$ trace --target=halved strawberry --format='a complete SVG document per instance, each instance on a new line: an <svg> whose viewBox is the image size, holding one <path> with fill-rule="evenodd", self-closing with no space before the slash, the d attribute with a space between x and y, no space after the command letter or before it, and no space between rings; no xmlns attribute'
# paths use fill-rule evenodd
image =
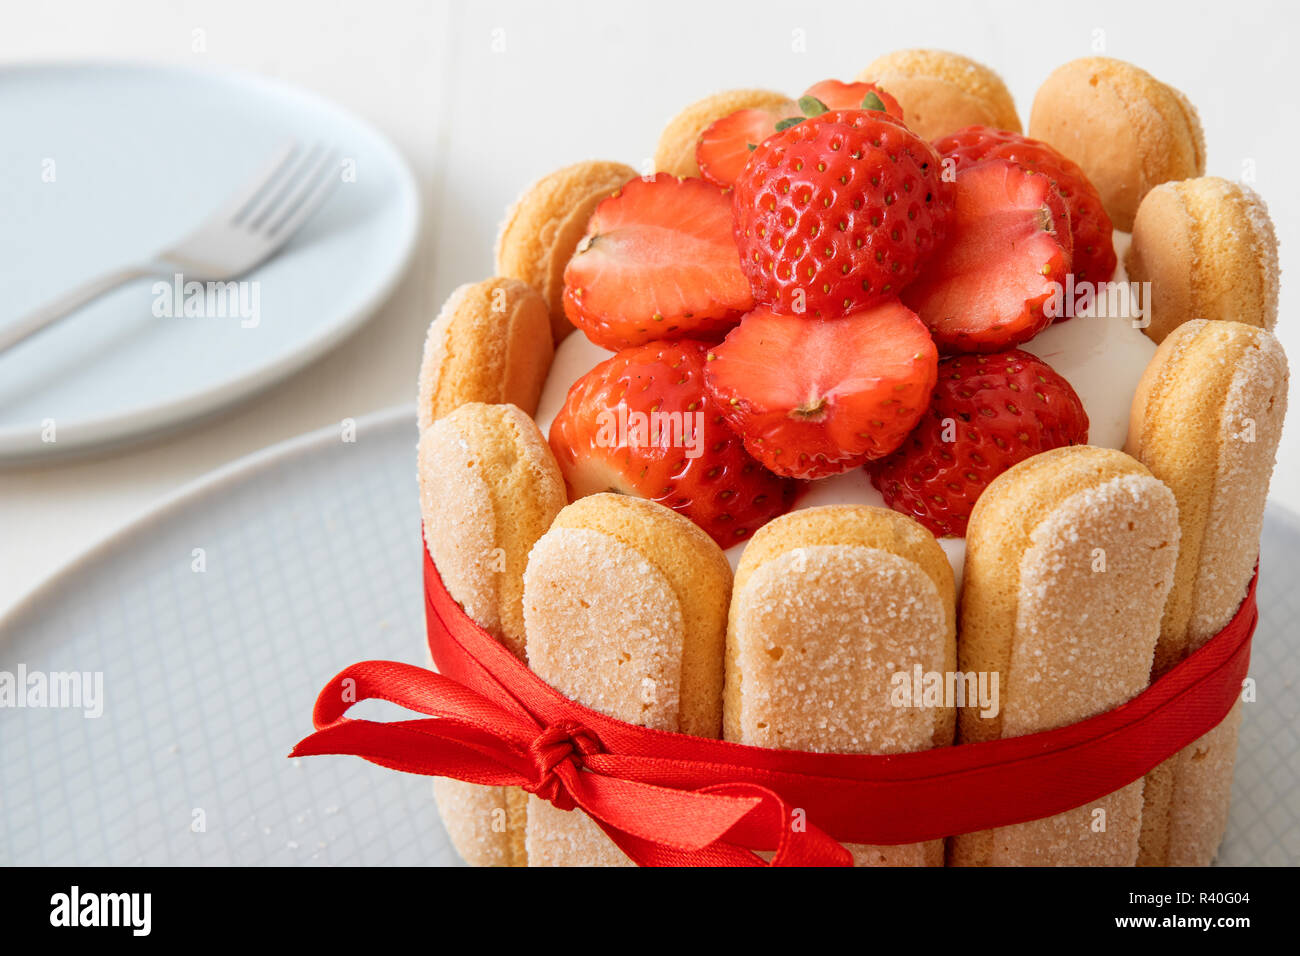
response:
<svg viewBox="0 0 1300 956"><path fill-rule="evenodd" d="M986 159L1007 159L1028 170L1048 175L1069 207L1073 254L1072 268L1077 282L1103 283L1112 278L1117 262L1113 244L1112 223L1103 206L1099 193L1080 167L1048 144L1013 132L973 125L937 140L934 146L943 157L956 159L959 169Z"/></svg>
<svg viewBox="0 0 1300 956"><path fill-rule="evenodd" d="M972 506L991 481L1013 465L1045 450L1087 442L1089 421L1080 399L1066 380L1040 359L1017 348L994 355L954 355L938 363L938 378L928 410L900 448L890 456L869 466L872 483L881 491L888 506L914 518L938 536L964 536Z"/></svg>
<svg viewBox="0 0 1300 956"><path fill-rule="evenodd" d="M902 442L926 407L936 376L937 351L923 323L895 299L875 307L832 320L779 315L763 307L751 313L712 352L705 372L708 388L734 430L743 437L746 450L777 474L809 479L833 475L890 453Z"/></svg>
<svg viewBox="0 0 1300 956"><path fill-rule="evenodd" d="M650 179L635 178L598 205L564 273L564 314L596 344L613 351L653 340L690 337L719 338L754 304L732 234L730 196L714 185L695 178L681 179L662 172Z"/></svg>
<svg viewBox="0 0 1300 956"><path fill-rule="evenodd" d="M724 189L734 185L755 147L777 131L777 124L786 117L798 114L796 109L754 108L736 111L715 121L701 135L696 148L696 160L702 177Z"/></svg>
<svg viewBox="0 0 1300 956"><path fill-rule="evenodd" d="M916 280L902 292L902 299L929 326L940 348L946 352L995 352L1029 340L1051 322L1043 307L1070 268L1071 246L1067 205L1047 176L1030 172L1007 160L989 160L957 171L953 216L948 219L946 240L936 251Z"/></svg>
<svg viewBox="0 0 1300 956"><path fill-rule="evenodd" d="M549 439L572 499L610 490L654 500L687 516L725 549L749 537L757 528L790 509L798 484L770 473L747 453L704 388L704 368L709 345L700 341L681 340L673 342L654 342L624 350L596 366L571 386L565 404L550 427Z"/></svg>
<svg viewBox="0 0 1300 956"><path fill-rule="evenodd" d="M697 164L704 178L726 189L736 183L751 153L769 136L810 116L833 110L857 109L883 111L902 122L903 112L896 99L873 83L844 83L831 78L815 84L799 100L798 107L749 109L737 111L716 121L702 133L696 149Z"/></svg>
<svg viewBox="0 0 1300 956"><path fill-rule="evenodd" d="M828 79L815 84L806 91L804 95L816 98L830 110L859 109L873 109L886 112L901 121L903 120L903 111L897 100L887 92L874 83L864 82L844 83L834 79ZM867 98L874 95L874 101Z"/></svg>

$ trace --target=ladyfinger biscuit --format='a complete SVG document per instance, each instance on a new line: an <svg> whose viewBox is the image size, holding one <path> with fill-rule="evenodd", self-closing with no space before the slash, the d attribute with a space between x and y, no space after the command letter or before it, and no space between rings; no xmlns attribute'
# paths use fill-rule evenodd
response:
<svg viewBox="0 0 1300 956"><path fill-rule="evenodd" d="M719 92L689 105L669 121L662 132L655 152L654 163L656 172L667 172L680 177L698 177L700 173L696 159L696 149L700 137L707 128L719 119L739 110L750 109L773 109L786 110L788 115L799 116L798 106L784 94L760 89L743 89Z"/></svg>
<svg viewBox="0 0 1300 956"><path fill-rule="evenodd" d="M1022 128L1010 93L1002 80L994 71L967 57L940 50L913 49L897 51L878 58L859 74L858 80L876 82L896 98L902 107L906 124L922 138L932 141L969 125L980 125L1017 132Z"/></svg>
<svg viewBox="0 0 1300 956"><path fill-rule="evenodd" d="M568 697L611 717L646 727L717 738L721 723L724 641L732 575L723 551L689 520L654 502L602 492L567 505L532 550L524 579L524 607L529 665L537 675ZM561 811L537 797L528 798L527 845L529 865L628 865L630 861L584 813Z"/></svg>
<svg viewBox="0 0 1300 956"><path fill-rule="evenodd" d="M531 416L535 411L554 353L548 309L541 295L524 283L514 279L494 278L479 283L463 285L453 291L427 333L419 379L417 418L421 432L442 416L469 402L515 405Z"/></svg>
<svg viewBox="0 0 1300 956"><path fill-rule="evenodd" d="M599 202L637 175L637 171L622 163L603 161L585 161L562 168L542 178L527 189L507 212L498 237L495 256L497 275L522 280L540 293L546 301L550 316L553 341L558 344L573 328L564 313L562 300L564 269L585 232L587 223Z"/></svg>
<svg viewBox="0 0 1300 956"><path fill-rule="evenodd" d="M965 707L959 713L959 738L963 743L1019 736L1048 730L1089 718L1129 700L1147 687L1164 601L1172 583L1179 537L1177 507L1172 492L1138 462L1117 450L1076 445L1045 452L1012 467L994 480L975 503L968 531L958 651L961 672L997 674L1001 703L995 715ZM1143 782L1139 779L1110 795L1049 818L954 837L949 846L952 865L1133 865L1138 854Z"/></svg>
<svg viewBox="0 0 1300 956"><path fill-rule="evenodd" d="M1282 348L1270 331L1235 322L1192 320L1172 330L1156 352L1134 396L1128 450L1171 488L1178 502L1182 537L1173 587L1164 610L1153 673L1159 676L1205 643L1231 619L1245 595L1256 562L1268 486L1285 415L1289 372ZM1140 864L1154 865L1208 865L1216 852L1226 824L1241 702L1218 727L1148 774Z"/></svg>
<svg viewBox="0 0 1300 956"><path fill-rule="evenodd" d="M1190 319L1226 319L1272 330L1277 319L1279 280L1278 247L1273 223L1262 200L1250 188L1216 177L1204 177L1157 185L1143 198L1134 221L1132 241L1125 262L1129 280L1152 283L1146 334L1158 344L1174 329Z"/></svg>
<svg viewBox="0 0 1300 956"><path fill-rule="evenodd" d="M420 498L426 545L450 593L470 616L518 656L524 658L523 574L528 552L566 502L563 481L548 445L530 417L513 405L469 403L436 421L422 433L418 448ZM439 777L434 784L434 794L453 845L471 865L525 865L524 834L525 794L516 788L487 787Z"/></svg>
<svg viewBox="0 0 1300 956"><path fill-rule="evenodd" d="M1130 63L1104 57L1086 57L1059 66L1038 89L1031 112L1029 136L1047 142L1079 165L1096 188L1116 229L1131 232L1139 204L1148 191L1163 182L1202 176L1205 170L1205 141L1198 114L1186 96Z"/></svg>
<svg viewBox="0 0 1300 956"><path fill-rule="evenodd" d="M757 532L741 556L728 622L724 730L726 739L757 746L825 752L888 754L951 745L954 731L954 710L949 701L939 706L902 706L895 696L900 674L911 688L913 672L951 674L955 666L955 592L951 566L933 536L911 519L887 509L845 505L810 508L775 519ZM895 846L848 845L856 865L943 865L943 840Z"/></svg>

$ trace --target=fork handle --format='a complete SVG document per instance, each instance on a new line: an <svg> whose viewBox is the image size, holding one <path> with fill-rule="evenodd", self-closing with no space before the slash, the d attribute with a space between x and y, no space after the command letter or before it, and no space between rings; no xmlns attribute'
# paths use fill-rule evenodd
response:
<svg viewBox="0 0 1300 956"><path fill-rule="evenodd" d="M157 274L156 269L142 266L131 266L97 276L77 286L53 300L21 317L15 322L0 326L0 353L19 343L91 301L131 280Z"/></svg>

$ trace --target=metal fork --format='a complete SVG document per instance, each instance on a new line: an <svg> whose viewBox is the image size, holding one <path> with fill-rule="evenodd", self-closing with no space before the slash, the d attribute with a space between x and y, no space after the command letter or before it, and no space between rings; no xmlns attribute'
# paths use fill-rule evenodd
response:
<svg viewBox="0 0 1300 956"><path fill-rule="evenodd" d="M304 152L294 140L277 149L271 160L220 208L188 234L145 263L121 268L87 281L13 323L0 327L0 352L15 345L101 295L133 279L182 273L187 281L223 281L245 273L278 252L320 206L340 179L337 150L316 144Z"/></svg>

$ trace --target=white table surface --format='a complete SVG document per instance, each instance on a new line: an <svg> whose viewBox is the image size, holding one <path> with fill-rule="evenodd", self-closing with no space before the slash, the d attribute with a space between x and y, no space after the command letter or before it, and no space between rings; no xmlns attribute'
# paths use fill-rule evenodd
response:
<svg viewBox="0 0 1300 956"><path fill-rule="evenodd" d="M1025 121L1040 81L1060 62L1099 51L1132 61L1187 93L1200 110L1208 141L1208 173L1236 179L1249 167L1277 222L1285 276L1278 333L1292 356L1300 356L1294 275L1300 275L1300 198L1290 165L1300 149L1300 72L1295 51L1300 4L1255 1L1240 4L1099 2L1056 7L1040 3L937 3L922 17L916 4L844 3L559 2L473 3L211 0L198 2L66 0L4 6L0 62L112 57L242 68L293 82L332 99L386 132L408 159L420 183L425 227L411 272L372 322L326 358L234 411L158 442L43 467L0 471L0 613L78 554L186 482L232 459L300 432L412 399L424 330L452 287L490 274L492 244L501 212L529 181L559 165L593 156L647 164L662 124L683 105L718 88L764 86L796 92L829 75L849 79L876 56L896 48L926 46L957 50L990 64L1005 77ZM1273 480L1273 498L1300 512L1300 413L1292 413Z"/></svg>

